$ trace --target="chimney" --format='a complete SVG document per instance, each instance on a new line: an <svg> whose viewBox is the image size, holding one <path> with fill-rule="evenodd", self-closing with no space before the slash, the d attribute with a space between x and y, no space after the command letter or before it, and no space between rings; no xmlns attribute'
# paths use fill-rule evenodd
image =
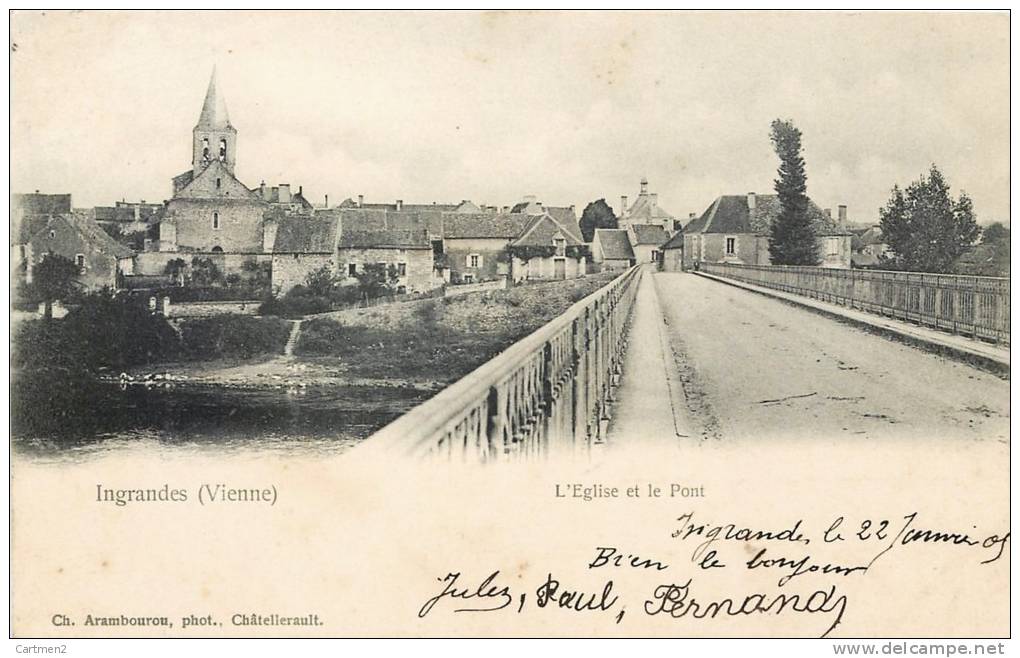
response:
<svg viewBox="0 0 1020 658"><path fill-rule="evenodd" d="M747 195L747 200L748 210L753 211L756 207L756 194L753 192L749 192Z"/></svg>
<svg viewBox="0 0 1020 658"><path fill-rule="evenodd" d="M401 199L397 199L396 202L396 211L402 211L403 204L403 200Z"/></svg>
<svg viewBox="0 0 1020 658"><path fill-rule="evenodd" d="M303 186L299 185L298 194L303 196Z"/></svg>
<svg viewBox="0 0 1020 658"><path fill-rule="evenodd" d="M824 211L823 211L826 216L826 217L831 218L832 216L831 208L825 208Z"/></svg>
<svg viewBox="0 0 1020 658"><path fill-rule="evenodd" d="M648 181L646 177L642 177L640 184L640 192L642 195L647 194L648 186Z"/></svg>
<svg viewBox="0 0 1020 658"><path fill-rule="evenodd" d="M324 197L324 208L328 209L329 208L328 199L328 194L325 194Z"/></svg>
<svg viewBox="0 0 1020 658"><path fill-rule="evenodd" d="M260 184L260 196L263 200L267 200L266 191L266 184L264 180L262 180Z"/></svg>
<svg viewBox="0 0 1020 658"><path fill-rule="evenodd" d="M690 212L689 215L689 220L692 220L696 218L696 213L694 212Z"/></svg>
<svg viewBox="0 0 1020 658"><path fill-rule="evenodd" d="M573 204L572 203L569 207L570 212L573 213L575 212L575 205Z"/></svg>
<svg viewBox="0 0 1020 658"><path fill-rule="evenodd" d="M282 203L290 203L291 199L290 186L289 184L279 184L279 201Z"/></svg>
<svg viewBox="0 0 1020 658"><path fill-rule="evenodd" d="M622 195L620 199L620 205L619 216L622 218L626 214L628 197L626 195Z"/></svg>
<svg viewBox="0 0 1020 658"><path fill-rule="evenodd" d="M360 208L363 206L364 199L363 195L359 194L358 196L357 207Z"/></svg>
<svg viewBox="0 0 1020 658"><path fill-rule="evenodd" d="M842 204L838 206L838 221L840 227L845 227L847 222L847 206Z"/></svg>
<svg viewBox="0 0 1020 658"><path fill-rule="evenodd" d="M504 214L508 214L510 210L510 207L506 205L504 205L502 209L502 213Z"/></svg>

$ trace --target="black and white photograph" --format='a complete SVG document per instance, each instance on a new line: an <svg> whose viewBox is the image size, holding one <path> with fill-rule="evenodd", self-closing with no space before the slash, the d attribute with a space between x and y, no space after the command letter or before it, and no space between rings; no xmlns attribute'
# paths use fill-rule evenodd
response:
<svg viewBox="0 0 1020 658"><path fill-rule="evenodd" d="M774 638L824 638L836 653L938 653L940 637L974 654L999 653L1010 634L1010 11L240 10L10 10L10 637L48 642L86 638ZM789 652L819 651L818 643L788 642Z"/></svg>

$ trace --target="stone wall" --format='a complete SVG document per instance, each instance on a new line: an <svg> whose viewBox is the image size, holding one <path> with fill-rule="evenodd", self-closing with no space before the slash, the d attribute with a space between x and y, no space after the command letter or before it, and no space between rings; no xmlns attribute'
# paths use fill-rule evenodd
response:
<svg viewBox="0 0 1020 658"><path fill-rule="evenodd" d="M509 273L509 240L500 238L496 239L472 238L470 239L445 239L444 244L447 265L451 272L451 281L455 283L464 281L467 274L473 282L494 280ZM479 266L472 268L470 256L478 255Z"/></svg>
<svg viewBox="0 0 1020 658"><path fill-rule="evenodd" d="M295 286L304 284L309 274L325 266L336 270L336 262L330 254L273 254L272 259L272 288L274 293L283 295Z"/></svg>
<svg viewBox="0 0 1020 658"><path fill-rule="evenodd" d="M443 281L435 275L432 251L429 247L413 249L383 248L373 248L361 249L347 248L339 250L337 258L337 267L348 279L352 278L350 271L352 264L360 271L365 264L374 263L384 263L397 266L404 264L405 274L400 277L397 285L404 287L406 292L424 292L443 285Z"/></svg>
<svg viewBox="0 0 1020 658"><path fill-rule="evenodd" d="M174 222L177 251L211 252L217 247L224 252L241 252L256 253L262 251L263 239L262 223L265 205L257 201L233 199L195 199L175 198L169 202L167 221ZM218 214L218 228L214 228L214 214ZM161 229L161 243L166 239Z"/></svg>

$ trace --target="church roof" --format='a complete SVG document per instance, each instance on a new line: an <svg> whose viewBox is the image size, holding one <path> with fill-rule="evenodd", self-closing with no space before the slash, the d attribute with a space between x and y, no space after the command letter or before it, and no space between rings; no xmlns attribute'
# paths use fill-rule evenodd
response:
<svg viewBox="0 0 1020 658"><path fill-rule="evenodd" d="M212 72L198 123L196 127L211 130L216 130L232 128L229 118L225 101L217 86L217 76L215 66Z"/></svg>

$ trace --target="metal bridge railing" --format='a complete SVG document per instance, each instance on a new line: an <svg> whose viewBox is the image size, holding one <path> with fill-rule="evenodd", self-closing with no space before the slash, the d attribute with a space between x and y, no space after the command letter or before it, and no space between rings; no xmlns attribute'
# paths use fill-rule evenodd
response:
<svg viewBox="0 0 1020 658"><path fill-rule="evenodd" d="M604 287L581 300L559 316L425 402L366 439L365 448L399 453L413 457L437 457L463 461L501 461L545 455L551 450L585 448L601 440L608 417L608 406L618 376L626 339L626 329L642 272L640 266L629 269Z"/></svg>
<svg viewBox="0 0 1020 658"><path fill-rule="evenodd" d="M853 270L798 266L767 266L718 263L700 263L700 270L707 273L806 296L951 332L1006 344L1010 342L1010 282L1008 278L865 270Z"/></svg>

